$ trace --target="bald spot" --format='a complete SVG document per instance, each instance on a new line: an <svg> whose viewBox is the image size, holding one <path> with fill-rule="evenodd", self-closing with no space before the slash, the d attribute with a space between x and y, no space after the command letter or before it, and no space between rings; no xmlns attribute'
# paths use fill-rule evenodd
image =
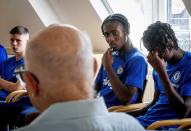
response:
<svg viewBox="0 0 191 131"><path fill-rule="evenodd" d="M91 61L92 57L91 50L90 46L84 38L82 38L82 35L80 31L74 28L65 26L61 27L62 26L51 26L46 29L42 31L35 37L30 41L28 46L27 49L26 57L29 61L26 60L26 67L42 80L50 82L51 81L55 83L68 82L70 83L75 81L75 82L79 83L83 80L86 79L91 78L91 71L93 66ZM89 71L90 76L87 76L87 75Z"/></svg>

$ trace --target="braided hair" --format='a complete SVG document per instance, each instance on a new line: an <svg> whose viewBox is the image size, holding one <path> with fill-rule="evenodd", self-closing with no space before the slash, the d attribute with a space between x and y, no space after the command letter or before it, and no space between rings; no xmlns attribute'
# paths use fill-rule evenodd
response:
<svg viewBox="0 0 191 131"><path fill-rule="evenodd" d="M113 22L117 22L121 23L127 33L128 34L129 34L130 26L130 25L127 18L123 15L121 14L111 14L113 15L109 15L103 22L101 26L102 34L104 34L103 29L103 25L107 23Z"/></svg>
<svg viewBox="0 0 191 131"><path fill-rule="evenodd" d="M163 23L159 21L156 22L150 25L147 29L147 30L144 31L142 39L143 41L144 46L150 51L154 49L159 48L163 50L167 48L175 48L177 50L179 48L178 45L178 41L173 30L169 24L167 23ZM172 44L173 42L173 46Z"/></svg>

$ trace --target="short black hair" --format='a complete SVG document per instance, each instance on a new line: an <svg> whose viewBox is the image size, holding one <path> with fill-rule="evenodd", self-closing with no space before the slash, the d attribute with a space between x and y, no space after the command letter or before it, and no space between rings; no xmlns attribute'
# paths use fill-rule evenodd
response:
<svg viewBox="0 0 191 131"><path fill-rule="evenodd" d="M129 34L130 26L130 25L127 18L123 15L118 13L119 14L114 14L110 15L107 17L106 18L103 22L101 26L102 33L104 33L103 30L103 25L107 23L116 21L122 24L122 25L127 33Z"/></svg>
<svg viewBox="0 0 191 131"><path fill-rule="evenodd" d="M23 26L15 26L14 29L13 27L9 33L13 35L16 34L22 35L23 34L29 34L29 30L25 27Z"/></svg>
<svg viewBox="0 0 191 131"><path fill-rule="evenodd" d="M157 47L161 49L165 49L171 47L172 45L171 43L173 42L173 47L176 49L180 48L178 46L178 41L173 30L169 24L167 23L163 23L159 21L156 22L152 24L144 31L142 39L143 41L144 46L150 51L151 50L156 48ZM170 42L171 40L172 42ZM148 49L149 48L151 49Z"/></svg>

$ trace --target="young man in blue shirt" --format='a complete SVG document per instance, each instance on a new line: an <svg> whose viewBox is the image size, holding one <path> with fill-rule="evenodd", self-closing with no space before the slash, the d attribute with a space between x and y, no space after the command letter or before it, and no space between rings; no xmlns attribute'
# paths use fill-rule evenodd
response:
<svg viewBox="0 0 191 131"><path fill-rule="evenodd" d="M17 80L15 74L15 70L19 68L23 68L24 66L24 58L25 49L29 39L29 32L27 28L23 26L15 26L10 32L10 44L15 55L15 56L12 57L7 59L2 65L2 75L0 79L0 89L1 87L0 94L0 101L1 99L0 108L0 121L1 125L12 124L16 122L17 118L21 112L27 109L31 108L31 110L25 114L36 111L32 106L27 96L20 99L18 102L10 103L6 103L4 102L9 93L13 92L13 91L25 89L25 84ZM0 128L1 130L1 126Z"/></svg>
<svg viewBox="0 0 191 131"><path fill-rule="evenodd" d="M26 88L16 79L15 74L14 72L16 68L19 68L24 66L24 62L23 58L26 45L29 39L29 32L27 28L22 26L15 26L10 32L10 44L15 56L12 57L7 59L2 65L2 71L0 81L0 86L2 90L0 92L0 100L5 100L5 99L9 93L18 90Z"/></svg>
<svg viewBox="0 0 191 131"><path fill-rule="evenodd" d="M149 52L147 57L149 62L154 69L153 74L154 83L155 89L154 98L152 102L148 106L143 109L138 111L131 112L129 113L135 116L140 115L143 115L138 117L137 118L144 127L148 127L151 123L161 120L184 118L189 112L191 100L191 53L185 51L178 47L178 41L173 30L170 25L166 23L157 22L150 25L147 29L143 34L143 38L142 38L144 45ZM162 129L166 129L168 127L162 127Z"/></svg>
<svg viewBox="0 0 191 131"><path fill-rule="evenodd" d="M133 46L131 41L129 37L130 29L130 25L126 17L121 14L114 14L107 17L103 22L101 29L107 43L108 43L109 47L103 56L102 60L102 64L96 80L96 84L95 85L97 90L104 99L107 107L118 105L124 105L134 103L137 101L138 96L142 94L144 82L146 80L147 70L147 63L145 59L143 54L134 47Z"/></svg>

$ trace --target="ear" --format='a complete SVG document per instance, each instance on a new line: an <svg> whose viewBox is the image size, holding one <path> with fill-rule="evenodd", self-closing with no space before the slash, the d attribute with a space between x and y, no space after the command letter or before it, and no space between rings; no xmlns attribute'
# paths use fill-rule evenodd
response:
<svg viewBox="0 0 191 131"><path fill-rule="evenodd" d="M33 97L38 96L39 92L38 81L34 78L32 74L28 72L25 72L24 77L24 79L26 83L26 88L30 96Z"/></svg>
<svg viewBox="0 0 191 131"><path fill-rule="evenodd" d="M124 29L124 33L127 37L129 35L129 31L125 31Z"/></svg>
<svg viewBox="0 0 191 131"><path fill-rule="evenodd" d="M94 76L95 77L97 73L98 67L98 63L95 57L93 59L93 64Z"/></svg>

